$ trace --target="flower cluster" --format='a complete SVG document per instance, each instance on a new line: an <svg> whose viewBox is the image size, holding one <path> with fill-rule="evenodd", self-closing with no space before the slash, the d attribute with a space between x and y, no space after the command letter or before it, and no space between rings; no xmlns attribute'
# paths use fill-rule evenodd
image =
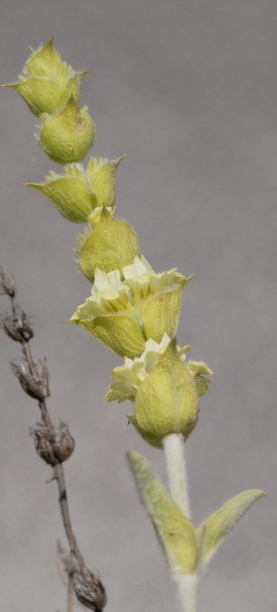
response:
<svg viewBox="0 0 277 612"><path fill-rule="evenodd" d="M93 285L91 295L76 311L69 320L79 325L91 333L110 348L123 357L134 358L144 352L146 340L152 339L156 342L160 342L165 332L172 339L175 335L179 317L182 291L191 277L184 277L173 269L167 272L156 274L143 256L136 256L133 264L124 266L121 271L116 269L106 273L97 267L95 274L95 281Z"/></svg>
<svg viewBox="0 0 277 612"><path fill-rule="evenodd" d="M124 155L115 160L90 157L85 167L82 162L93 144L95 136L95 126L86 106L80 109L78 105L81 82L87 71L77 72L63 60L60 54L55 50L52 39L32 52L24 67L17 83L7 84L22 96L29 108L40 120L36 137L46 154L53 160L64 165L63 173L50 172L43 183L26 183L27 186L37 190L49 199L63 217L72 222L87 224L84 233L77 236L76 258L80 269L92 285L91 294L75 311L69 321L85 329L106 346L125 359L125 364L112 370L112 377L118 380L111 385L106 397L107 401L130 399L134 404L134 414L128 414L128 418L143 438L154 446L161 447L165 436L171 433L182 433L186 439L198 420L198 397L207 392L211 370L201 362L185 362L185 354L189 348L179 349L175 340L179 319L183 291L192 276L184 276L174 269L156 274L144 257L137 234L127 222L115 217L115 173Z"/></svg>

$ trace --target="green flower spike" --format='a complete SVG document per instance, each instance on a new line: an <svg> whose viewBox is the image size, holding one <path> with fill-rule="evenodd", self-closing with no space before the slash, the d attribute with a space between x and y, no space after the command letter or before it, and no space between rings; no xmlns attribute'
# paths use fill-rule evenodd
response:
<svg viewBox="0 0 277 612"><path fill-rule="evenodd" d="M126 221L113 218L104 207L102 214L101 219L97 226L82 243L79 259L79 265L84 275L92 282L94 281L95 271L97 268L107 273L116 270L122 270L123 267L134 261L134 257L141 254L141 248L139 240L135 232Z"/></svg>
<svg viewBox="0 0 277 612"><path fill-rule="evenodd" d="M87 71L76 73L69 64L63 61L60 54L52 48L53 38L43 46L42 45L36 50L32 50L32 54L23 67L22 72L17 83L11 83L3 86L15 89L23 98L34 115L39 116L43 113L53 114L58 108L64 107L72 95L76 103L79 97L81 81Z"/></svg>
<svg viewBox="0 0 277 612"><path fill-rule="evenodd" d="M134 402L135 414L127 414L128 419L132 423L143 438L152 445L161 448L164 437L171 433L182 433L186 439L195 426L198 418L198 397L195 381L188 368L180 358L175 340L171 340L165 333L160 345L151 340L146 343L144 353L138 358L133 361L125 358L125 364L116 368L112 371L112 377L119 381L111 385L105 399L109 401L117 400L121 402L129 399Z"/></svg>
<svg viewBox="0 0 277 612"><path fill-rule="evenodd" d="M89 216L96 207L107 207L110 213L114 205L115 197L115 174L117 166L123 157L113 161L90 157L86 170L82 164L70 164L65 166L63 176L51 171L45 183L25 183L25 186L35 188L48 198L65 218L76 223L84 223L92 220Z"/></svg>
<svg viewBox="0 0 277 612"><path fill-rule="evenodd" d="M45 114L41 115L42 125L37 126L38 130L36 137L44 151L51 159L57 163L64 164L81 161L86 155L92 146L95 138L95 125L87 110L89 109L85 106L80 110L72 95L63 110L52 115Z"/></svg>

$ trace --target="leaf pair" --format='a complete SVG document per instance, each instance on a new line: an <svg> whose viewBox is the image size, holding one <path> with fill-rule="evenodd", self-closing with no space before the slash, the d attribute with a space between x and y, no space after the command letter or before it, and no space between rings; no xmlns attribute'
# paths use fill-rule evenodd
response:
<svg viewBox="0 0 277 612"><path fill-rule="evenodd" d="M174 576L198 575L215 552L223 539L227 536L247 510L258 499L265 495L264 491L257 489L249 490L239 494L227 502L218 510L204 521L199 527L195 528L179 507L173 500L145 458L134 451L129 451L127 456L136 484L144 505L153 522L158 538L166 557L168 563Z"/></svg>

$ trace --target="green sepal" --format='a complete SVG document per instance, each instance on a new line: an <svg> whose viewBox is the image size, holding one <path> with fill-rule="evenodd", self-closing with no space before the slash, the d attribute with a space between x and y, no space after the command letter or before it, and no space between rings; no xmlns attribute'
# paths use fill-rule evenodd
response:
<svg viewBox="0 0 277 612"><path fill-rule="evenodd" d="M62 111L51 115L45 113L41 115L42 125L38 126L38 132L37 139L45 152L51 159L57 163L64 164L81 161L86 155L92 146L95 138L95 125L87 110L86 106L81 109L79 109L72 95Z"/></svg>
<svg viewBox="0 0 277 612"><path fill-rule="evenodd" d="M6 87L13 88L21 95L31 111L34 115L39 116L43 113L53 114L59 108L63 107L68 101L71 95L77 103L79 97L81 81L87 71L76 73L69 64L63 61L60 54L52 48L52 44L53 38L44 45L40 47L36 50L32 50L32 54L24 66L18 82L4 85Z"/></svg>
<svg viewBox="0 0 277 612"><path fill-rule="evenodd" d="M179 507L172 499L165 489L161 482L145 458L134 451L127 452L127 458L143 503L153 522L158 538L163 550L168 563L173 573L181 576L192 575L196 573L198 560L198 544L195 529L189 520L183 513Z"/></svg>
<svg viewBox="0 0 277 612"><path fill-rule="evenodd" d="M228 535L248 509L253 505L255 501L266 495L264 491L257 489L252 489L241 493L230 500L201 524L197 529L197 535L201 549L200 553L202 565L206 564L210 560L211 556L215 553L222 540Z"/></svg>
<svg viewBox="0 0 277 612"><path fill-rule="evenodd" d="M31 187L37 190L50 200L62 215L69 221L77 223L85 223L89 215L93 209L93 197L90 197L86 184L83 179L82 172L75 166L74 176L68 173L63 176L59 176L51 172L48 182L42 184L36 183L25 183L24 186ZM71 167L66 165L65 169Z"/></svg>
<svg viewBox="0 0 277 612"><path fill-rule="evenodd" d="M44 44L40 46L35 50L31 49L33 54L28 58L24 67L23 68L23 74L26 74L26 76L33 76L46 77L51 75L58 74L61 70L64 64L65 65L72 70L62 59L60 53L53 49L53 37Z"/></svg>
<svg viewBox="0 0 277 612"><path fill-rule="evenodd" d="M67 164L64 168L63 176L50 170L49 176L45 178L46 183L26 183L23 185L36 189L49 199L64 217L72 222L79 223L89 222L93 226L98 224L102 215L104 205L111 216L114 211L115 193L115 176L116 170L120 162L125 156L115 160L111 160L91 157L86 168L80 163ZM98 212L94 211L97 207Z"/></svg>
<svg viewBox="0 0 277 612"><path fill-rule="evenodd" d="M142 428L140 426L137 421L136 414L126 413L127 418L129 423L131 423L135 428L137 432L149 445L155 447L153 448L162 449L163 447L163 439L160 435L152 433L151 431L146 431ZM108 392L104 398L105 399L109 401L109 399Z"/></svg>
<svg viewBox="0 0 277 612"><path fill-rule="evenodd" d="M84 241L80 251L79 265L84 275L92 282L94 281L95 271L98 268L107 273L113 270L118 270L122 271L123 267L133 262L135 255L141 255L141 248L139 240L136 233L126 221L113 218L104 208L102 215L101 220L94 231Z"/></svg>
<svg viewBox="0 0 277 612"><path fill-rule="evenodd" d="M142 317L147 338L151 338L157 342L160 341L164 333L167 333L171 338L175 336L177 329L179 320L181 304L181 299L184 288L188 282L192 277L186 277L176 272L175 275L175 284L169 288L162 290L160 294L156 294L148 300L145 307L142 311Z"/></svg>
<svg viewBox="0 0 277 612"><path fill-rule="evenodd" d="M74 323L91 333L96 339L119 355L128 357L132 359L143 352L145 345L145 340L142 334L139 326L132 317L125 314L117 313L113 314L111 313L104 315L97 316L91 319L79 319L77 315L78 309L68 322Z"/></svg>
<svg viewBox="0 0 277 612"><path fill-rule="evenodd" d="M95 206L100 207L104 206L107 207L113 207L115 203L115 177L117 168L119 164L127 155L124 155L115 160L111 160L103 158L98 158L90 157L86 171L86 177L87 181L90 185L91 190L94 195L95 201Z"/></svg>

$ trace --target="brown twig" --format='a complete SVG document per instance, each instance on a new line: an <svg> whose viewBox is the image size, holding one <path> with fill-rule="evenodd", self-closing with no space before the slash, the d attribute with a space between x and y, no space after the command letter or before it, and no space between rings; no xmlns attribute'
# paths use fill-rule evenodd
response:
<svg viewBox="0 0 277 612"><path fill-rule="evenodd" d="M73 576L69 575L67 577L67 607L66 612L73 612L73 582L72 577Z"/></svg>
<svg viewBox="0 0 277 612"><path fill-rule="evenodd" d="M107 601L105 590L98 576L92 573L87 567L78 545L72 527L65 481L64 471L62 463L70 456L74 449L74 441L66 425L60 421L59 427L53 425L47 408L46 399L50 394L49 387L49 375L46 360L37 362L33 360L29 343L34 334L31 322L19 305L16 298L16 287L13 277L8 277L1 268L0 294L8 295L10 299L12 308L12 315L0 315L0 326L7 335L21 344L24 357L24 362L19 365L11 363L12 370L17 377L24 391L33 398L37 399L41 413L42 423L37 430L31 430L31 434L34 440L36 449L41 458L53 466L53 477L57 482L59 493L59 503L64 527L70 549L70 555L65 555L62 548L58 549L63 558L63 565L68 578L67 595L67 612L73 612L73 589L81 603L96 612L101 612Z"/></svg>

